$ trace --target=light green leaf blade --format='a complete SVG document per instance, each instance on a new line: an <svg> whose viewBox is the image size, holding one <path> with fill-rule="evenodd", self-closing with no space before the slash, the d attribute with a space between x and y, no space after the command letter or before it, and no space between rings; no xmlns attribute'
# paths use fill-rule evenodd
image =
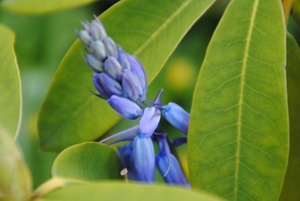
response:
<svg viewBox="0 0 300 201"><path fill-rule="evenodd" d="M84 49L77 40L66 55L59 67L40 113L38 126L40 139L40 145L42 150L53 151L59 151L68 146L84 141L96 139L115 124L119 118L112 109L110 109L106 102L98 98L89 92L89 89L93 90L92 81L92 72L83 61L81 54ZM157 2L149 1L132 0L119 2L101 15L101 19L109 35L128 52L138 57L141 61L145 68L149 82L153 80L183 36L198 18L207 10L214 0L206 0L200 1L196 0L182 1L177 0L173 1L166 0Z"/></svg>
<svg viewBox="0 0 300 201"><path fill-rule="evenodd" d="M95 2L97 0L45 0L3 0L0 2L0 6L7 10L11 12L14 12L22 14L42 14L56 11L60 10L73 8L78 6L82 6L89 3Z"/></svg>
<svg viewBox="0 0 300 201"><path fill-rule="evenodd" d="M118 157L115 151L111 148L105 145L93 142L87 142L85 143L79 144L68 148L61 152L55 160L52 169L52 173L53 177L56 177L74 180L92 181L112 179L121 179L120 173L122 169L122 167Z"/></svg>
<svg viewBox="0 0 300 201"><path fill-rule="evenodd" d="M287 164L288 152L288 120L285 72L285 26L280 1L274 0L233 0L227 9L210 43L198 80L194 95L188 139L188 161L191 184L193 188L200 188L217 194L230 200L278 200Z"/></svg>
<svg viewBox="0 0 300 201"><path fill-rule="evenodd" d="M287 81L288 99L289 111L290 133L290 150L288 166L280 198L280 200L284 201L289 200L300 200L300 193L299 189L300 183L300 151L299 147L300 141L300 104L300 65L300 50L298 45L294 38L289 34L287 36L287 68L286 66L287 74Z"/></svg>
<svg viewBox="0 0 300 201"><path fill-rule="evenodd" d="M224 200L218 197L202 192L195 192L185 189L178 187L172 187L156 185L138 184L131 183L125 184L126 183L106 182L102 182L100 183L89 184L81 185L75 185L66 187L53 192L37 200L39 201L62 200L75 200L79 201L88 199L90 201L94 201L98 200L105 201L129 201L127 200L136 201L141 201L139 200L148 201L164 201L168 200L177 201L187 200L210 201L219 201Z"/></svg>
<svg viewBox="0 0 300 201"><path fill-rule="evenodd" d="M12 137L6 129L0 126L0 182L0 200L7 201L14 201L27 200L30 196L31 192L32 184L31 176L28 168L24 162L21 154Z"/></svg>
<svg viewBox="0 0 300 201"><path fill-rule="evenodd" d="M11 136L15 141L19 129L21 117L21 107L22 103L21 96L21 84L19 71L15 53L13 48L14 38L14 34L11 30L4 26L0 24L0 31L1 35L0 40L0 72L0 92L1 96L0 101L0 126L4 128Z"/></svg>

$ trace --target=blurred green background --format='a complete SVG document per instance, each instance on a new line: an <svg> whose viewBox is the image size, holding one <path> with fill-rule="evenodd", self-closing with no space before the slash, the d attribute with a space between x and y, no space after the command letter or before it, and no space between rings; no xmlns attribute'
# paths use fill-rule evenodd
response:
<svg viewBox="0 0 300 201"><path fill-rule="evenodd" d="M15 49L21 74L23 99L23 109L21 130L18 138L18 142L23 152L24 157L33 175L34 189L36 187L51 177L51 166L57 154L51 153L39 152L37 131L37 127L36 123L39 109L46 94L57 67L64 55L72 44L76 39L74 28L83 28L79 21L93 19L93 15L98 15L118 1L106 0L94 3L87 6L41 15L21 15L7 12L0 7L0 22L11 28L15 32L16 36ZM158 91L162 88L164 89L163 102L166 104L171 101L182 105L186 110L190 110L193 91L199 70L205 54L206 49L213 32L229 1L219 1L196 23L184 38L174 52L165 65L162 71L149 88L148 96L150 99L154 98ZM291 18L288 29L296 39L299 44L300 41L300 30L295 21ZM179 155L183 163L183 168L187 171L185 154L186 146L182 145L179 149ZM114 133L122 127L128 127L127 121L118 123L108 134ZM181 134L167 124L164 124L172 138Z"/></svg>

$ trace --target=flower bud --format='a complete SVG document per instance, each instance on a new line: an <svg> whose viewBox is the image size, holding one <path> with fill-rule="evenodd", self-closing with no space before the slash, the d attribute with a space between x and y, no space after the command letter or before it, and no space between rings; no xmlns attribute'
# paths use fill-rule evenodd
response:
<svg viewBox="0 0 300 201"><path fill-rule="evenodd" d="M123 91L125 96L131 99L136 100L139 98L138 93L138 89L136 85L140 83L137 83L137 77L135 77L133 73L128 69L124 69L123 71L122 82Z"/></svg>
<svg viewBox="0 0 300 201"><path fill-rule="evenodd" d="M105 90L99 80L99 74L97 73L93 73L93 83L95 87L98 91L100 94L99 96L104 99L106 99L110 98L112 94L111 94Z"/></svg>
<svg viewBox="0 0 300 201"><path fill-rule="evenodd" d="M90 45L90 49L91 49L94 55L98 60L102 61L107 57L104 43L102 41L98 40L93 40L95 41L92 41Z"/></svg>
<svg viewBox="0 0 300 201"><path fill-rule="evenodd" d="M95 18L95 21L92 22L90 26L91 28L91 33L90 33L93 39L96 40L101 40L107 36L106 32L102 24L98 18Z"/></svg>
<svg viewBox="0 0 300 201"><path fill-rule="evenodd" d="M110 94L112 95L116 95L120 96L124 93L123 92L121 85L117 81L110 77L106 74L104 73L100 73L99 75L98 73L98 78L99 82L105 90L106 91Z"/></svg>
<svg viewBox="0 0 300 201"><path fill-rule="evenodd" d="M161 117L161 114L159 110L154 107L146 107L144 110L144 111L139 123L140 132L146 136L149 137L151 136L157 127Z"/></svg>
<svg viewBox="0 0 300 201"><path fill-rule="evenodd" d="M138 93L142 101L144 101L146 97L147 87L147 80L146 75L144 69L138 60L134 57L129 54L127 54L128 59L130 64L131 71L135 76L137 79L137 84L136 84L138 88Z"/></svg>
<svg viewBox="0 0 300 201"><path fill-rule="evenodd" d="M166 106L164 106L162 107L163 111L162 112L163 116L169 123L182 132L186 134L188 133L188 128L190 116L184 109L175 103L171 102Z"/></svg>
<svg viewBox="0 0 300 201"><path fill-rule="evenodd" d="M126 53L120 48L118 50L118 60L122 67L122 69L129 69L130 71L130 64L127 57Z"/></svg>
<svg viewBox="0 0 300 201"><path fill-rule="evenodd" d="M119 63L116 58L110 56L110 57L107 58L104 63L104 72L108 75L115 80L120 81L122 80L122 68L120 64Z"/></svg>
<svg viewBox="0 0 300 201"><path fill-rule="evenodd" d="M77 34L79 38L85 46L89 46L91 41L92 41L92 39L88 32L89 31L83 30L79 30L81 31L77 31Z"/></svg>
<svg viewBox="0 0 300 201"><path fill-rule="evenodd" d="M87 54L85 57L85 60L90 67L96 72L103 72L103 68L104 64L101 61L97 60L95 56L91 54Z"/></svg>
<svg viewBox="0 0 300 201"><path fill-rule="evenodd" d="M101 41L104 43L106 50L107 56L112 56L116 58L118 58L118 51L117 47L115 43L112 39L113 38L107 37L106 37Z"/></svg>
<svg viewBox="0 0 300 201"><path fill-rule="evenodd" d="M133 155L135 168L136 170L138 180L141 181L145 182L152 183L154 182L154 178L155 160L155 156L153 144L152 139L141 134L134 138L134 139L132 143Z"/></svg>
<svg viewBox="0 0 300 201"><path fill-rule="evenodd" d="M121 96L112 95L108 100L109 105L117 111L119 115L127 119L133 120L134 119L138 118L142 113L142 109L135 103L126 98L120 97Z"/></svg>

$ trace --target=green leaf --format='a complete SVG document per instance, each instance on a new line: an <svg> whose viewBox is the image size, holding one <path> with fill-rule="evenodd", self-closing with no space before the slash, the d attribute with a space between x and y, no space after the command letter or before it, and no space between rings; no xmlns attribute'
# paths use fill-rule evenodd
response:
<svg viewBox="0 0 300 201"><path fill-rule="evenodd" d="M52 173L53 177L57 177L69 179L88 181L92 181L110 179L121 179L120 173L122 169L122 167L118 157L115 151L111 148L105 145L97 143L91 142L87 142L70 147L61 152L55 160L52 169Z"/></svg>
<svg viewBox="0 0 300 201"><path fill-rule="evenodd" d="M300 151L299 147L300 141L300 115L299 117L300 111L300 66L299 68L300 60L300 50L298 45L294 38L289 34L287 36L287 79L288 101L289 109L290 131L290 150L288 166L287 171L284 182L281 195L280 200L284 201L289 200L300 200L300 194L299 190L300 182Z"/></svg>
<svg viewBox="0 0 300 201"><path fill-rule="evenodd" d="M95 0L3 0L0 2L0 6L9 11L18 13L23 14L42 14L56 11L60 10L74 8L72 7L82 6L89 3L97 1Z"/></svg>
<svg viewBox="0 0 300 201"><path fill-rule="evenodd" d="M19 129L21 117L21 107L22 103L21 98L21 84L19 71L18 67L15 53L13 48L14 38L14 34L11 30L4 26L0 24L0 31L1 35L0 40L0 72L0 92L1 96L0 101L0 126L6 130L11 136L15 141Z"/></svg>
<svg viewBox="0 0 300 201"><path fill-rule="evenodd" d="M17 146L16 146L12 137L6 129L0 126L0 186L0 200L4 200L11 201L27 200L30 196L32 185L31 176L28 168L24 162L22 157Z"/></svg>
<svg viewBox="0 0 300 201"><path fill-rule="evenodd" d="M98 200L105 201L129 201L127 200L136 201L141 201L139 200L148 201L164 201L168 200L177 201L187 200L210 201L219 201L224 200L218 197L202 192L195 192L181 188L177 187L172 187L155 185L137 184L132 183L128 184L112 182L102 182L93 184L77 185L69 186L65 188L55 191L37 200L37 201L64 200L71 200L84 201L88 198L89 201L94 201Z"/></svg>
<svg viewBox="0 0 300 201"><path fill-rule="evenodd" d="M81 44L77 40L65 56L58 69L40 113L38 126L40 138L40 145L42 150L53 151L59 151L73 144L89 140L94 140L114 125L120 119L113 110L108 106L106 102L98 98L89 91L89 89L95 91L92 85L92 72L84 62L81 55L83 48ZM128 52L138 57L141 61L145 68L149 82L153 80L183 36L193 24L208 8L215 0L204 0L200 1L196 0L183 1L177 0L173 1L165 0L157 2L149 1L132 0L119 2L101 15L101 19L106 28L109 35Z"/></svg>
<svg viewBox="0 0 300 201"><path fill-rule="evenodd" d="M200 188L217 194L230 200L278 200L287 164L289 141L286 82L285 75L286 56L285 47L285 31L284 20L280 1L274 0L233 0L228 7L211 40L196 86L192 106L191 119L188 138L188 161L191 184L193 188Z"/></svg>

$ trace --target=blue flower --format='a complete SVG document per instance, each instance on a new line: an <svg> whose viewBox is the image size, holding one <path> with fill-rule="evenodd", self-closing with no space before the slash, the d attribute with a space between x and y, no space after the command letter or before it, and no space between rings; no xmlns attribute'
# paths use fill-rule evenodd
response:
<svg viewBox="0 0 300 201"><path fill-rule="evenodd" d="M141 134L137 136L136 136L133 141L132 143L132 147L134 162L136 173L136 175L139 181L150 183L153 183L154 181L155 158L153 143L150 137L147 137L142 134Z"/></svg>
<svg viewBox="0 0 300 201"><path fill-rule="evenodd" d="M166 135L162 135L158 140L160 152L157 154L155 158L156 166L163 177L164 181L172 185L181 185L189 187L189 183L186 180L179 163L175 156L170 153L170 151L168 143L166 139Z"/></svg>
<svg viewBox="0 0 300 201"><path fill-rule="evenodd" d="M165 119L172 125L179 130L185 134L189 133L188 132L188 128L190 117L189 113L185 111L182 107L175 103L171 102L168 105L164 106L162 106L162 114Z"/></svg>
<svg viewBox="0 0 300 201"><path fill-rule="evenodd" d="M146 107L144 110L144 111L139 123L140 132L144 135L148 137L152 137L151 136L157 127L159 123L161 117L161 113L160 112L157 108L153 107Z"/></svg>

